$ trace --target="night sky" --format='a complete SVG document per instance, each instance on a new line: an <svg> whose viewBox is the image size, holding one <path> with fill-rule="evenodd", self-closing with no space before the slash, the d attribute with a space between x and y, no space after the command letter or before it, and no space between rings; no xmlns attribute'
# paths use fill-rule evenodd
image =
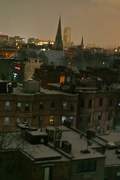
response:
<svg viewBox="0 0 120 180"><path fill-rule="evenodd" d="M57 32L58 21L61 13L61 18L62 30L67 26L71 27L72 31L72 41L76 44L80 44L83 35L84 40L84 44L95 44L99 46L120 46L120 0L0 0L0 31L10 36L14 36L18 35L27 39L32 37L37 38L43 40L55 40L56 30Z"/></svg>

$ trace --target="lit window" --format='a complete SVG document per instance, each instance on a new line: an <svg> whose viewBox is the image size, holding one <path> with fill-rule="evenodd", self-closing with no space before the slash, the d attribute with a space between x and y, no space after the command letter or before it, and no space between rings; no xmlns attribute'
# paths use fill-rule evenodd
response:
<svg viewBox="0 0 120 180"><path fill-rule="evenodd" d="M52 179L52 167L44 167L44 180L48 180Z"/></svg>
<svg viewBox="0 0 120 180"><path fill-rule="evenodd" d="M17 111L20 111L21 107L21 103L19 101L17 104Z"/></svg>
<svg viewBox="0 0 120 180"><path fill-rule="evenodd" d="M20 124L20 118L16 118L16 125Z"/></svg>
<svg viewBox="0 0 120 180"><path fill-rule="evenodd" d="M64 124L64 121L67 119L66 116L62 116L62 124Z"/></svg>
<svg viewBox="0 0 120 180"><path fill-rule="evenodd" d="M52 126L54 123L54 116L50 116L49 124L50 123Z"/></svg>
<svg viewBox="0 0 120 180"><path fill-rule="evenodd" d="M9 117L5 117L4 126L9 126Z"/></svg>
<svg viewBox="0 0 120 180"><path fill-rule="evenodd" d="M6 101L8 102L5 102L5 110L9 111L10 109L10 102Z"/></svg>
<svg viewBox="0 0 120 180"><path fill-rule="evenodd" d="M67 110L67 102L63 102L63 110Z"/></svg>

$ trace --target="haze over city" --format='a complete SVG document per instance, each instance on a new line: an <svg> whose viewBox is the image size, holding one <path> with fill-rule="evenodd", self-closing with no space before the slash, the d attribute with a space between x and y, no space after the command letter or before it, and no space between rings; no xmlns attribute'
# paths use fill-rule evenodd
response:
<svg viewBox="0 0 120 180"><path fill-rule="evenodd" d="M67 26L71 27L72 31L72 35L71 40L76 44L80 44L82 36L84 37L84 44L95 44L98 46L120 46L119 31L120 25L120 21L117 20L120 15L120 0L77 0L73 1L65 0L58 1L54 0L49 1L47 0L42 1L38 0L32 1L34 0L23 0L19 1L13 0L1 0L0 11L0 30L3 34L7 34L10 36L14 36L18 35L25 38L26 40L31 37L42 39L54 40L55 38L58 21L61 14L61 20L62 30Z"/></svg>

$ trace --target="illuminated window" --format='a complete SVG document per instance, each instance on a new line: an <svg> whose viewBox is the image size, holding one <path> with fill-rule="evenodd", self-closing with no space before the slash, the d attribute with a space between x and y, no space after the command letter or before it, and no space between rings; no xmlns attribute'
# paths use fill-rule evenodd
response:
<svg viewBox="0 0 120 180"><path fill-rule="evenodd" d="M18 102L17 105L17 111L20 111L21 109L21 102Z"/></svg>
<svg viewBox="0 0 120 180"><path fill-rule="evenodd" d="M52 167L44 167L44 179L42 180L51 180L52 178Z"/></svg>
<svg viewBox="0 0 120 180"><path fill-rule="evenodd" d="M5 110L9 111L10 109L10 102L6 101L8 102L5 102Z"/></svg>
<svg viewBox="0 0 120 180"><path fill-rule="evenodd" d="M9 126L9 117L5 117L4 126Z"/></svg>
<svg viewBox="0 0 120 180"><path fill-rule="evenodd" d="M63 110L67 110L67 102L63 102Z"/></svg>
<svg viewBox="0 0 120 180"><path fill-rule="evenodd" d="M20 118L17 117L16 120L16 125L20 124Z"/></svg>
<svg viewBox="0 0 120 180"><path fill-rule="evenodd" d="M64 121L67 119L66 116L62 116L62 124L64 124Z"/></svg>
<svg viewBox="0 0 120 180"><path fill-rule="evenodd" d="M50 116L49 124L50 123L52 126L54 123L54 116Z"/></svg>

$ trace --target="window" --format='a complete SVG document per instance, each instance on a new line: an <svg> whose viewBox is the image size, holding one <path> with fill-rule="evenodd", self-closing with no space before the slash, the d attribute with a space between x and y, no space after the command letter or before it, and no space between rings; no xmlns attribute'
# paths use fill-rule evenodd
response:
<svg viewBox="0 0 120 180"><path fill-rule="evenodd" d="M67 102L63 102L63 110L67 110Z"/></svg>
<svg viewBox="0 0 120 180"><path fill-rule="evenodd" d="M88 102L88 108L92 108L92 101L91 98Z"/></svg>
<svg viewBox="0 0 120 180"><path fill-rule="evenodd" d="M21 103L19 101L17 104L17 111L20 111L21 109Z"/></svg>
<svg viewBox="0 0 120 180"><path fill-rule="evenodd" d="M87 115L86 119L87 123L90 123L91 119L91 114L87 113Z"/></svg>
<svg viewBox="0 0 120 180"><path fill-rule="evenodd" d="M88 161L87 160L85 161L78 162L77 167L77 173L81 173L90 172L96 171L96 160Z"/></svg>
<svg viewBox="0 0 120 180"><path fill-rule="evenodd" d="M70 111L74 111L75 110L74 103L71 103L70 107Z"/></svg>
<svg viewBox="0 0 120 180"><path fill-rule="evenodd" d="M41 126L42 126L43 122L43 116L40 115L38 121L38 125Z"/></svg>
<svg viewBox="0 0 120 180"><path fill-rule="evenodd" d="M99 106L102 106L103 104L103 98L100 98L99 101Z"/></svg>
<svg viewBox="0 0 120 180"><path fill-rule="evenodd" d="M98 112L98 120L101 120L102 116L102 112Z"/></svg>
<svg viewBox="0 0 120 180"><path fill-rule="evenodd" d="M53 102L51 102L51 109L54 110L55 108L55 103Z"/></svg>
<svg viewBox="0 0 120 180"><path fill-rule="evenodd" d="M54 124L54 116L50 116L49 124L52 125Z"/></svg>
<svg viewBox="0 0 120 180"><path fill-rule="evenodd" d="M109 99L109 106L113 106L112 105L113 100L111 99Z"/></svg>
<svg viewBox="0 0 120 180"><path fill-rule="evenodd" d="M70 115L69 120L71 123L72 124L73 124L74 118L75 117L71 116Z"/></svg>
<svg viewBox="0 0 120 180"><path fill-rule="evenodd" d="M44 180L51 180L52 178L52 167L44 167Z"/></svg>
<svg viewBox="0 0 120 180"><path fill-rule="evenodd" d="M25 112L29 112L29 103L26 103L25 106Z"/></svg>
<svg viewBox="0 0 120 180"><path fill-rule="evenodd" d="M84 99L81 99L80 104L81 107L84 107Z"/></svg>
<svg viewBox="0 0 120 180"><path fill-rule="evenodd" d="M40 101L39 106L39 110L43 110L44 109L44 105L43 101Z"/></svg>
<svg viewBox="0 0 120 180"><path fill-rule="evenodd" d="M110 110L108 113L108 120L111 120L112 116L112 112Z"/></svg>
<svg viewBox="0 0 120 180"><path fill-rule="evenodd" d="M62 116L62 124L64 124L64 121L68 119L67 118L66 116Z"/></svg>
<svg viewBox="0 0 120 180"><path fill-rule="evenodd" d="M4 126L9 126L9 117L5 117Z"/></svg>
<svg viewBox="0 0 120 180"><path fill-rule="evenodd" d="M20 124L20 118L16 118L16 125Z"/></svg>
<svg viewBox="0 0 120 180"><path fill-rule="evenodd" d="M5 110L9 111L10 109L10 102L8 101L6 102L5 103Z"/></svg>
<svg viewBox="0 0 120 180"><path fill-rule="evenodd" d="M80 122L83 122L83 114L80 114Z"/></svg>

